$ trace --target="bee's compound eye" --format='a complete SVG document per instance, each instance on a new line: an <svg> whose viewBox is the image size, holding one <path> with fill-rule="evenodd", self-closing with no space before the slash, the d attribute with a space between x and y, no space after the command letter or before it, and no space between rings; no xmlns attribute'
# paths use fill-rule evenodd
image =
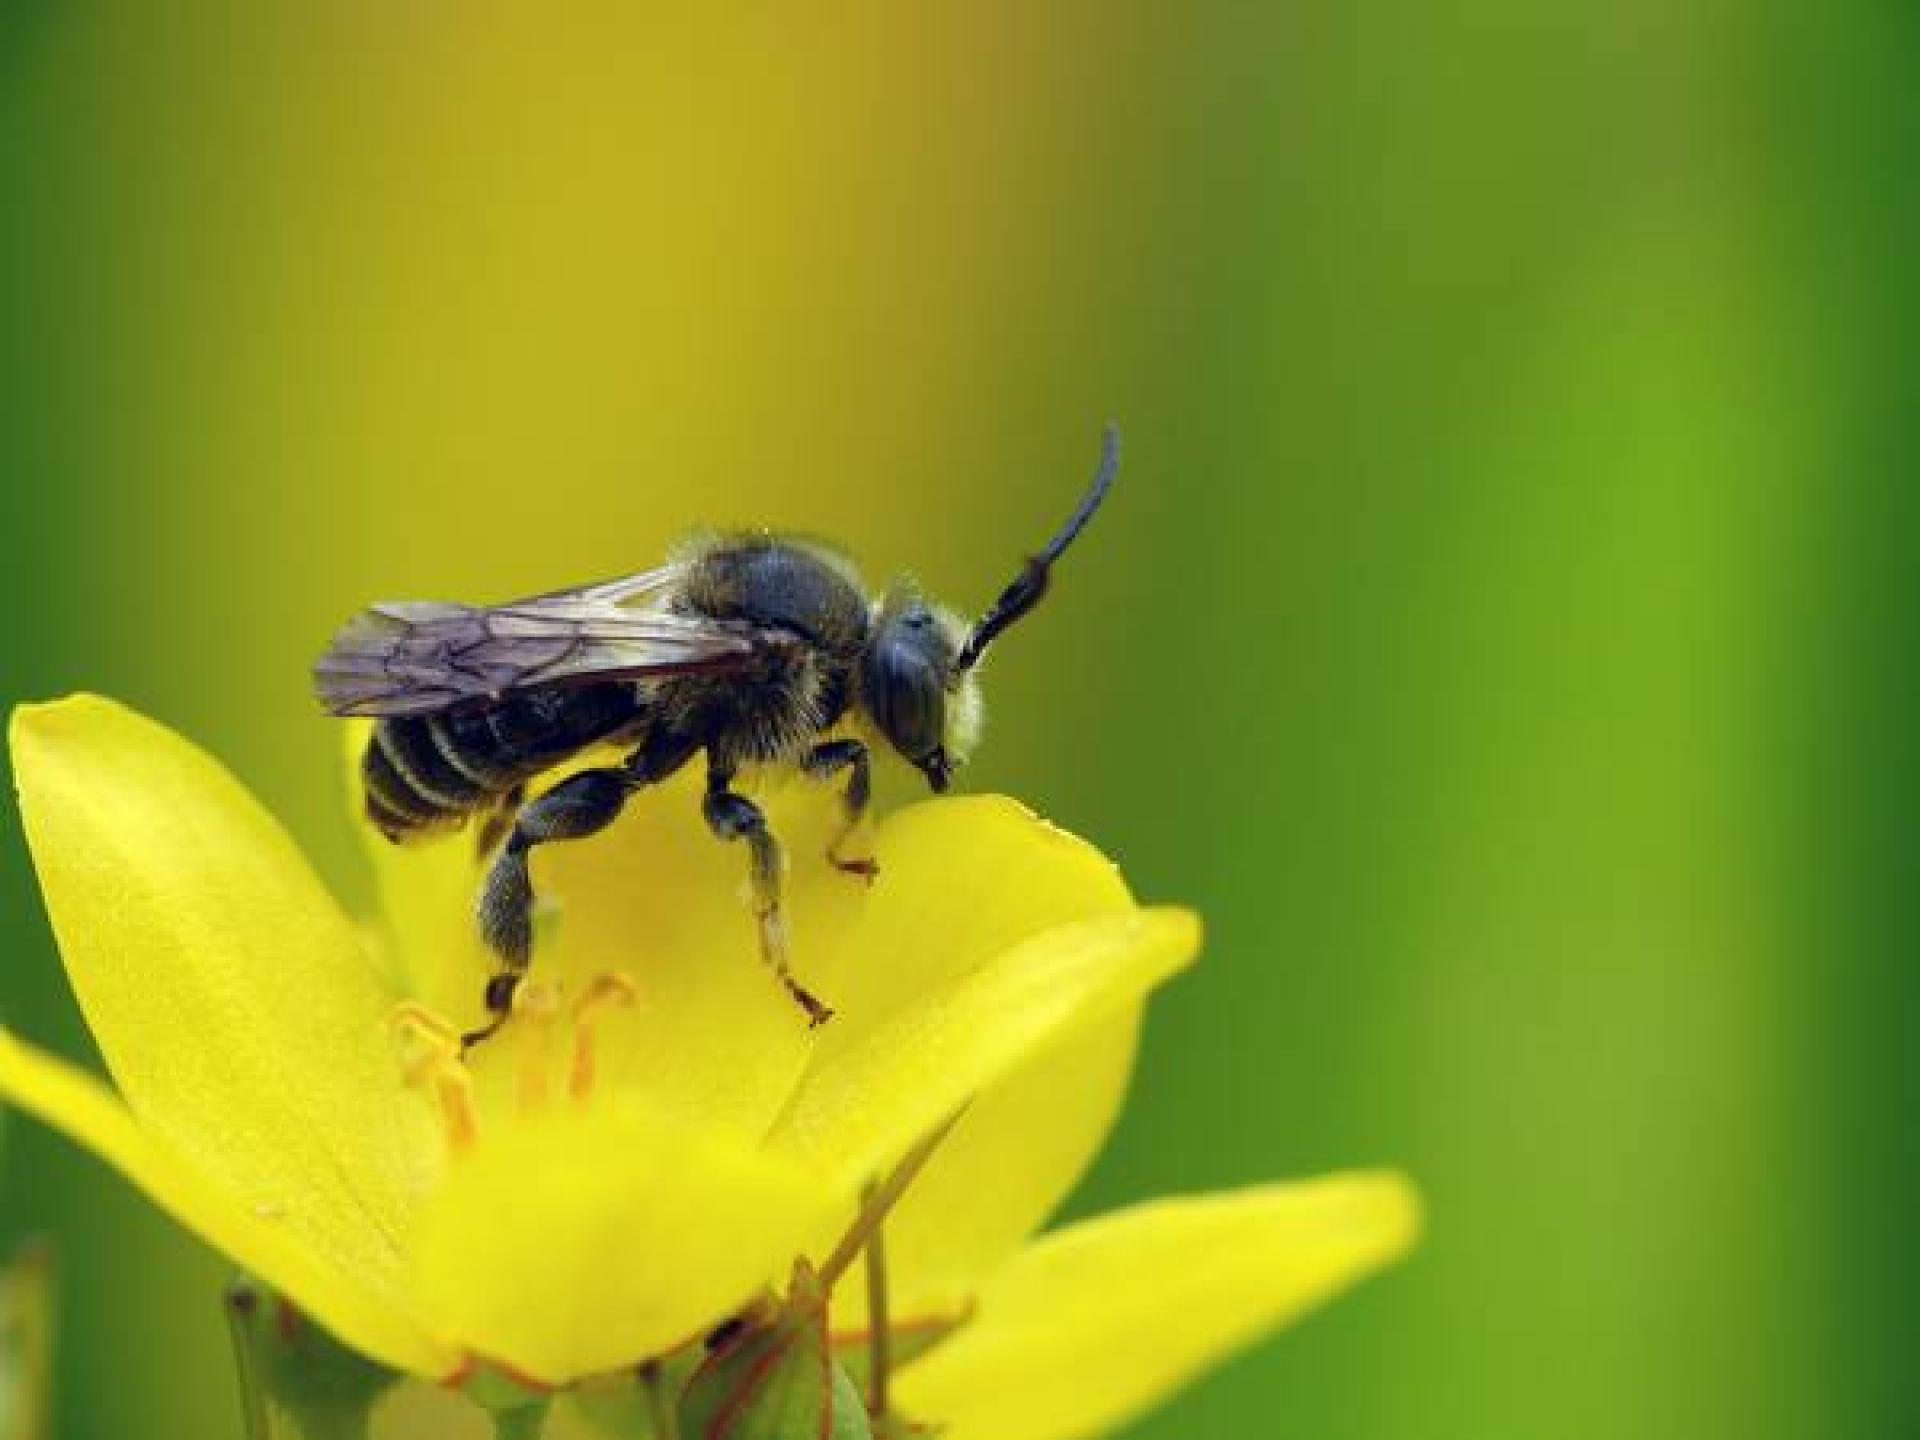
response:
<svg viewBox="0 0 1920 1440"><path fill-rule="evenodd" d="M875 633L861 679L862 700L868 713L894 749L915 766L923 769L945 739L947 684L953 649L950 639L925 605L907 605L885 618Z"/></svg>

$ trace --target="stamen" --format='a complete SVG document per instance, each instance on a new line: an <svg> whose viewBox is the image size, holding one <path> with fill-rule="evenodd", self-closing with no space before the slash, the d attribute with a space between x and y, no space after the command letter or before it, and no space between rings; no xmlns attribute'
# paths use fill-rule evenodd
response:
<svg viewBox="0 0 1920 1440"><path fill-rule="evenodd" d="M450 1045L457 1048L459 1033L450 1022L417 1000L405 1000L396 1005L390 1019L403 1044L431 1044L437 1050Z"/></svg>
<svg viewBox="0 0 1920 1440"><path fill-rule="evenodd" d="M585 1102L595 1087L597 1072L597 1025L599 1017L610 1007L629 1008L636 1002L638 989L629 977L619 972L607 972L595 977L575 1006L573 1048L569 1076L569 1094L575 1102Z"/></svg>
<svg viewBox="0 0 1920 1440"><path fill-rule="evenodd" d="M658 1360L650 1360L640 1365L639 1382L646 1395L649 1415L655 1440L679 1440L678 1414L675 1406L673 1392L666 1380Z"/></svg>
<svg viewBox="0 0 1920 1440"><path fill-rule="evenodd" d="M457 1155L470 1151L478 1133L470 1078L461 1057L460 1038L455 1027L417 1002L408 1001L395 1008L393 1022L401 1040L403 1075L408 1087L428 1091L439 1108L449 1150Z"/></svg>
<svg viewBox="0 0 1920 1440"><path fill-rule="evenodd" d="M464 1154L470 1151L477 1137L477 1124L473 1103L470 1077L456 1058L434 1069L431 1079L433 1091L440 1108L450 1151L455 1154Z"/></svg>
<svg viewBox="0 0 1920 1440"><path fill-rule="evenodd" d="M571 1041L564 1081L570 1099L584 1103L595 1091L598 1072L598 1029L608 1008L632 1006L639 990L626 974L611 972L594 977L571 1007L564 1006L562 988L556 981L521 984L512 998L513 1104L520 1113L529 1114L548 1108L554 1101L556 1033L564 1021L571 1024ZM407 1087L425 1092L437 1107L450 1153L464 1154L476 1144L479 1128L473 1080L463 1057L461 1036L457 1027L416 1000L396 1005L391 1020L400 1044L402 1073Z"/></svg>
<svg viewBox="0 0 1920 1440"><path fill-rule="evenodd" d="M552 1032L560 1009L560 992L557 984L537 981L523 984L516 990L512 1004L512 1013L518 1023L516 1053L516 1096L522 1112L533 1112L545 1107L550 1097L549 1068L548 1062Z"/></svg>

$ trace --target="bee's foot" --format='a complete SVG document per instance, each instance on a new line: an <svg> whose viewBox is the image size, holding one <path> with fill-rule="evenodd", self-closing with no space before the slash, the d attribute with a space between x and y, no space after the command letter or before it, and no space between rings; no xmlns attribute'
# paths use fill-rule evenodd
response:
<svg viewBox="0 0 1920 1440"><path fill-rule="evenodd" d="M507 1017L503 1015L490 1021L482 1027L462 1034L459 1038L459 1054L463 1061L478 1045L497 1034L504 1025Z"/></svg>
<svg viewBox="0 0 1920 1440"><path fill-rule="evenodd" d="M807 1015L809 1030L818 1029L834 1017L835 1011L789 977L784 981L789 994Z"/></svg>
<svg viewBox="0 0 1920 1440"><path fill-rule="evenodd" d="M762 959L770 968L793 1000L807 1015L810 1029L819 1027L832 1017L833 1011L803 986L794 976L789 966L787 936L781 911L776 904L759 910L757 917Z"/></svg>
<svg viewBox="0 0 1920 1440"><path fill-rule="evenodd" d="M460 1037L460 1054L463 1059L476 1046L496 1034L507 1021L513 1011L515 996L524 977L520 970L508 970L494 975L489 979L484 994L484 1003L491 1017L486 1024L475 1030L467 1032Z"/></svg>
<svg viewBox="0 0 1920 1440"><path fill-rule="evenodd" d="M870 887L880 874L880 867L876 859L870 857L844 858L830 853L828 858L835 868L846 874L860 878Z"/></svg>

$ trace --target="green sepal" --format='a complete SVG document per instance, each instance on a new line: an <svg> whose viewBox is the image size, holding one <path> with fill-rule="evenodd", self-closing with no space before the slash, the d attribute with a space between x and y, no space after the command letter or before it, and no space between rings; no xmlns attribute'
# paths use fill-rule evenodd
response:
<svg viewBox="0 0 1920 1440"><path fill-rule="evenodd" d="M834 1356L827 1332L827 1301L810 1266L798 1262L786 1300L769 1315L747 1323L720 1344L695 1373L680 1401L681 1440L871 1440L872 1433L861 1393Z"/></svg>
<svg viewBox="0 0 1920 1440"><path fill-rule="evenodd" d="M936 1440L942 1432L942 1427L912 1421L894 1414L872 1420L872 1434L875 1440Z"/></svg>
<svg viewBox="0 0 1920 1440"><path fill-rule="evenodd" d="M663 1440L653 1419L651 1400L640 1380L630 1372L583 1382L568 1393L572 1408L593 1432L612 1440Z"/></svg>
<svg viewBox="0 0 1920 1440"><path fill-rule="evenodd" d="M365 1440L373 1404L399 1377L341 1345L284 1299L243 1275L229 1284L226 1300L235 1346L248 1440Z"/></svg>
<svg viewBox="0 0 1920 1440"><path fill-rule="evenodd" d="M472 1367L462 1378L458 1386L459 1391L492 1416L496 1440L539 1440L555 1393L552 1388L519 1376L497 1365L483 1362Z"/></svg>
<svg viewBox="0 0 1920 1440"><path fill-rule="evenodd" d="M888 1329L890 1366L896 1370L923 1356L953 1334L973 1316L969 1308L944 1316L927 1316L894 1322ZM864 1394L869 1384L872 1358L871 1332L864 1330L832 1332L830 1340L835 1358Z"/></svg>
<svg viewBox="0 0 1920 1440"><path fill-rule="evenodd" d="M493 1411L495 1440L539 1440L544 1432L552 1400L545 1399L519 1407Z"/></svg>
<svg viewBox="0 0 1920 1440"><path fill-rule="evenodd" d="M591 1430L612 1440L672 1440L678 1400L705 1357L699 1344L691 1344L632 1370L581 1380L567 1394L573 1410Z"/></svg>

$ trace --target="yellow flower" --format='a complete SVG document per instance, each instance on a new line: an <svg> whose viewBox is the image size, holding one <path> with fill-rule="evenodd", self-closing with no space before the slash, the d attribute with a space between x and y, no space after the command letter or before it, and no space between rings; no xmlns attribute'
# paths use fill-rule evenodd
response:
<svg viewBox="0 0 1920 1440"><path fill-rule="evenodd" d="M1026 1243L1089 1162L1115 1116L1131 1066L1144 994L1192 959L1199 929L1188 912L1138 907L1099 853L997 797L910 806L876 828L881 879L870 891L821 863L832 806L802 786L768 802L795 858L788 893L796 968L839 1012L831 1026L809 1032L759 963L739 896L739 857L706 837L691 796L671 785L600 841L542 851L541 889L556 901L515 1020L464 1068L446 1039L472 1017L485 964L469 936L471 847L373 848L386 926L362 930L347 919L270 816L216 763L164 728L98 698L19 710L10 737L26 830L70 980L114 1080L115 1090L0 1032L0 1093L100 1154L170 1213L366 1355L397 1369L445 1381L484 1361L541 1384L564 1384L669 1350L723 1319L846 1230L862 1187L969 1100L966 1114L886 1225L895 1316L975 1314L953 1337L903 1369L897 1390L907 1414L952 1425L954 1439L1082 1436L1130 1414L1220 1355L1403 1251L1416 1221L1409 1190L1393 1176L1356 1176L1148 1206ZM834 1296L835 1326L863 1323L861 1285Z"/></svg>

